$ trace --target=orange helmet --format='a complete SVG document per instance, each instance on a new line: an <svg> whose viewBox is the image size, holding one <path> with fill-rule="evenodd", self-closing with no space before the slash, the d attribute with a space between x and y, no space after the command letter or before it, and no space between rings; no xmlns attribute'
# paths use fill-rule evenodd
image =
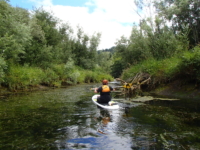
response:
<svg viewBox="0 0 200 150"><path fill-rule="evenodd" d="M108 84L108 80L104 79L102 82L103 85L107 85Z"/></svg>

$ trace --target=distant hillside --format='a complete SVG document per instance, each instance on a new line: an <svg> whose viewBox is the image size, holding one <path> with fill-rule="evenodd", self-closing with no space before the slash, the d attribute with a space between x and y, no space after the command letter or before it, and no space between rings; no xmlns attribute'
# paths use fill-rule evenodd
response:
<svg viewBox="0 0 200 150"><path fill-rule="evenodd" d="M112 55L115 51L115 46L112 47L108 49L106 49L98 50L98 54L104 52L110 52Z"/></svg>

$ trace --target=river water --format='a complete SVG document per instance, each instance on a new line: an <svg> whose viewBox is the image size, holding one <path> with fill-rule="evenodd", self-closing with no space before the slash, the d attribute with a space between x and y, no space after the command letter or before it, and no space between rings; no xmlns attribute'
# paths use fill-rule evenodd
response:
<svg viewBox="0 0 200 150"><path fill-rule="evenodd" d="M176 150L196 150L200 149L200 101L197 99L183 99L174 101L168 100L160 100L156 99L142 104L129 102L121 97L119 100L120 110L105 110L97 108L91 101L91 97L94 93L89 89L99 85L88 84L86 85L80 85L59 89L54 89L46 91L41 91L30 93L14 95L0 98L0 150L57 150L80 149L97 149L120 150L163 150L167 149Z"/></svg>

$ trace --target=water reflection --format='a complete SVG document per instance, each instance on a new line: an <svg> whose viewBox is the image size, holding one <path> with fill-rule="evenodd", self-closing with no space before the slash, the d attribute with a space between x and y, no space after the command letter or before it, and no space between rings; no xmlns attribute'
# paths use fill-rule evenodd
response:
<svg viewBox="0 0 200 150"><path fill-rule="evenodd" d="M99 108L100 110L100 116L96 119L98 119L100 123L99 122L99 126L97 130L97 131L102 134L108 134L106 133L107 131L107 127L108 123L112 121L111 118L110 112L108 110Z"/></svg>
<svg viewBox="0 0 200 150"><path fill-rule="evenodd" d="M121 113L125 112L121 110L111 110L101 109L96 107L96 108L93 113L95 112L95 114L93 114L93 119L91 123L96 125L92 126L90 124L90 129L88 129L93 131L93 135L85 134L87 135L81 136L79 134L78 138L72 138L68 140L65 141L65 148L68 149L82 148L91 149L131 149L131 137L129 136L121 136L117 135L122 131L123 132L121 128L118 124L118 122L122 122L120 120Z"/></svg>

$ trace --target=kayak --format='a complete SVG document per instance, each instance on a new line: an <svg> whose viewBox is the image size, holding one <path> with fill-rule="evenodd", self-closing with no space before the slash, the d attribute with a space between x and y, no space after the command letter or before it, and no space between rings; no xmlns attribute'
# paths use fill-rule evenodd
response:
<svg viewBox="0 0 200 150"><path fill-rule="evenodd" d="M107 103L103 104L97 102L97 97L101 95L95 95L91 97L93 98L92 99L93 103L102 108L107 109L119 109L119 106L117 102L111 101L107 104L105 104Z"/></svg>

